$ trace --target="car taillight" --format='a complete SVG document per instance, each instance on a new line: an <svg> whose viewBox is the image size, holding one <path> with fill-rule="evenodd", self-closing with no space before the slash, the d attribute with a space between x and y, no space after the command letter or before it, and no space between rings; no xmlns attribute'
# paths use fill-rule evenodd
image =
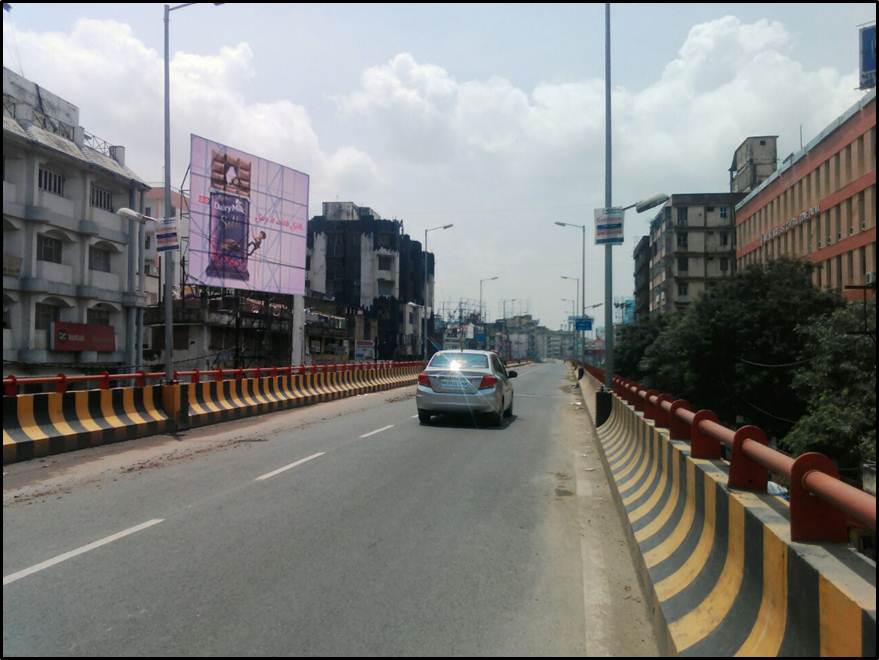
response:
<svg viewBox="0 0 879 660"><path fill-rule="evenodd" d="M431 389L431 384L430 379L427 373L421 372L418 377L418 385L427 387Z"/></svg>
<svg viewBox="0 0 879 660"><path fill-rule="evenodd" d="M479 389L485 389L490 388L496 386L498 379L491 375L484 375L480 383Z"/></svg>

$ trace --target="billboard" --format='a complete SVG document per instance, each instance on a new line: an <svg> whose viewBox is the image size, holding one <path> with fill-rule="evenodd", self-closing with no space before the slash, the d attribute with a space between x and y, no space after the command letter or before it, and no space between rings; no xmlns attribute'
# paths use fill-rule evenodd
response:
<svg viewBox="0 0 879 660"><path fill-rule="evenodd" d="M192 134L191 139L191 180L189 260L188 275L191 283L211 286L303 296L305 288L305 263L309 184L309 175Z"/></svg>
<svg viewBox="0 0 879 660"><path fill-rule="evenodd" d="M595 241L597 245L608 244L622 244L624 241L623 230L624 210L620 208L611 208L607 209L595 209Z"/></svg>

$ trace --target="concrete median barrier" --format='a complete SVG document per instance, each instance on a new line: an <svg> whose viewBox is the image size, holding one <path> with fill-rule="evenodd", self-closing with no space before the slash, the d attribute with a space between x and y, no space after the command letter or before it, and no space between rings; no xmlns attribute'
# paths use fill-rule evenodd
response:
<svg viewBox="0 0 879 660"><path fill-rule="evenodd" d="M671 439L670 432L615 395L609 419L597 429L606 469L613 479L615 500L624 519L644 587L651 600L655 626L665 653L690 656L777 655L815 656L820 655L875 656L875 564L842 543L792 541L790 505L779 497L728 486L729 464L724 461L693 458L689 442ZM592 394L601 384L589 375Z"/></svg>

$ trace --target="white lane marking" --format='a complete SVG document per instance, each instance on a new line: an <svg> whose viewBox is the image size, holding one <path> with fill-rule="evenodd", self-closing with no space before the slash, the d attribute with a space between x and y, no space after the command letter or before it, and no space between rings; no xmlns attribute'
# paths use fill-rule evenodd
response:
<svg viewBox="0 0 879 660"><path fill-rule="evenodd" d="M324 455L326 452L321 452L310 456L268 473L256 478L255 481L261 480L265 480L295 467Z"/></svg>
<svg viewBox="0 0 879 660"><path fill-rule="evenodd" d="M81 547L35 565L31 567L4 577L3 582L4 587L18 580L82 554L162 522L165 519L153 519L142 524L125 530Z"/></svg>
<svg viewBox="0 0 879 660"><path fill-rule="evenodd" d="M395 425L392 424L362 435L358 437L361 438L365 438L376 434L394 427Z"/></svg>

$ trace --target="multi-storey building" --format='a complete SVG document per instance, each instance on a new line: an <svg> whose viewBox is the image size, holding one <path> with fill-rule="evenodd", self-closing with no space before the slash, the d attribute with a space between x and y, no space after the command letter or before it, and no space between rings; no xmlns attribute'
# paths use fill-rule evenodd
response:
<svg viewBox="0 0 879 660"><path fill-rule="evenodd" d="M141 210L143 194L150 187L125 164L125 147L113 146L87 133L79 123L79 108L4 67L3 74L3 290L3 337L4 373L72 373L116 368L132 370L140 364L142 309L146 302L140 273L143 262L144 229L141 222L120 217L115 211L123 207Z"/></svg>
<svg viewBox="0 0 879 660"><path fill-rule="evenodd" d="M649 315L650 309L650 236L643 236L636 245L633 254L635 267L634 274L635 285L634 294L635 303L634 314L634 320L637 321L645 318Z"/></svg>
<svg viewBox="0 0 879 660"><path fill-rule="evenodd" d="M850 299L862 296L862 291L844 289L850 285L864 285L876 268L876 92L872 90L832 123L800 151L788 157L780 169L742 200L736 206L737 262L739 267L765 262L784 255L809 259L814 265L814 285L824 289L838 289Z"/></svg>
<svg viewBox="0 0 879 660"><path fill-rule="evenodd" d="M775 172L778 166L777 151L777 142L778 136L753 136L745 139L741 145L735 150L733 159L730 169L730 192L739 193L749 193Z"/></svg>
<svg viewBox="0 0 879 660"><path fill-rule="evenodd" d="M339 315L352 317L350 341L374 341L376 358L387 359L421 355L422 349L422 331L425 315L430 319L433 310L434 264L433 254L423 252L421 244L403 233L403 223L397 220L385 220L371 208L358 206L350 202L324 202L322 215L313 217L308 223L307 290L334 299ZM427 261L427 304L425 309L424 277L425 257ZM428 322L428 331L431 332L432 322Z"/></svg>
<svg viewBox="0 0 879 660"><path fill-rule="evenodd" d="M735 268L734 206L745 193L704 193L700 194L674 194L651 222L650 235L650 313L682 309L699 296L716 280L732 275Z"/></svg>

